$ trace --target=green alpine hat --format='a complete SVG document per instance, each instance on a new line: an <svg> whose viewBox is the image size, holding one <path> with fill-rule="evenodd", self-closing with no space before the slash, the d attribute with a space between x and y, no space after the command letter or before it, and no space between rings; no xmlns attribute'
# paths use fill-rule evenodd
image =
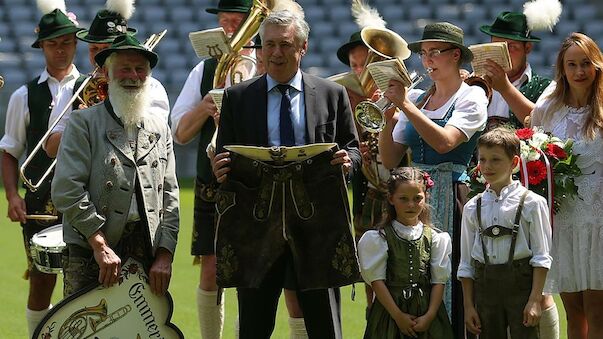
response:
<svg viewBox="0 0 603 339"><path fill-rule="evenodd" d="M410 43L408 47L412 52L419 53L421 49L421 43L426 42L441 42L450 43L461 50L461 59L464 64L473 60L473 53L468 48L464 46L464 39L463 41L464 34L463 30L459 27L447 22L436 22L438 23L427 24L424 28L423 34L421 40Z"/></svg>
<svg viewBox="0 0 603 339"><path fill-rule="evenodd" d="M361 38L361 30L353 33L350 37L348 42L342 45L337 51L337 56L340 61L346 65L350 67L349 60L349 51L355 47L361 45L365 45Z"/></svg>
<svg viewBox="0 0 603 339"><path fill-rule="evenodd" d="M158 55L154 52L144 47L134 36L127 34L116 37L110 47L106 49L101 51L95 56L95 60L97 64L101 67L104 65L105 61L109 55L114 52L129 50L133 50L138 51L141 53L149 60L151 69L155 67L158 61Z"/></svg>
<svg viewBox="0 0 603 339"><path fill-rule="evenodd" d="M41 41L52 39L65 35L78 32L82 29L77 27L75 22L67 16L64 12L59 9L56 9L42 16L36 28L37 38L32 45L33 48L40 48L39 43Z"/></svg>
<svg viewBox="0 0 603 339"><path fill-rule="evenodd" d="M505 11L499 14L492 25L484 25L480 27L480 31L488 35L503 38L520 41L533 42L537 42L541 40L534 36L532 36L528 28L526 16L522 13Z"/></svg>
<svg viewBox="0 0 603 339"><path fill-rule="evenodd" d="M127 21L123 16L116 12L110 11L106 9L98 11L90 26L90 29L81 31L76 34L78 39L89 43L111 43L117 36L128 33L129 34L136 34L136 29L127 27Z"/></svg>
<svg viewBox="0 0 603 339"><path fill-rule="evenodd" d="M252 5L253 0L220 0L217 8L206 8L206 12L213 14L217 14L219 12L227 12L244 13L248 13Z"/></svg>

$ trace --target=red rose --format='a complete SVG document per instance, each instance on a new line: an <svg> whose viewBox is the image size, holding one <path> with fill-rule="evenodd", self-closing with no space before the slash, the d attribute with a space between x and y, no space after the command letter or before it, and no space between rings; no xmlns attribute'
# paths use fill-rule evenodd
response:
<svg viewBox="0 0 603 339"><path fill-rule="evenodd" d="M515 133L520 140L527 140L531 138L534 134L534 131L530 128L523 128L515 131Z"/></svg>
<svg viewBox="0 0 603 339"><path fill-rule="evenodd" d="M547 176L547 171L546 166L543 162L539 161L531 161L526 163L528 175L528 181L529 185L537 185L541 183Z"/></svg>
<svg viewBox="0 0 603 339"><path fill-rule="evenodd" d="M559 160L563 160L567 158L567 154L564 149L555 144L549 143L546 148L545 153L548 157L553 157Z"/></svg>

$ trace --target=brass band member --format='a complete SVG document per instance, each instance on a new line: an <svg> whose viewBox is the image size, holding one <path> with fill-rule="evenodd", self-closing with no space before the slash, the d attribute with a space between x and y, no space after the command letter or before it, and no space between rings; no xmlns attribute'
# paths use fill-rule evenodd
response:
<svg viewBox="0 0 603 339"><path fill-rule="evenodd" d="M219 115L217 108L208 92L212 89L217 59L211 58L201 61L192 69L176 101L171 114L172 129L175 142L179 144L187 144L199 135L199 144L197 150L197 167L195 182L195 201L191 253L197 261L200 257L200 272L199 285L196 291L196 298L201 337L205 339L221 338L224 318L224 307L223 296L218 304L218 287L216 283L214 239L215 235L214 215L215 205L215 185L210 163L206 150L212 138ZM219 26L223 28L227 36L232 36L244 21L252 5L252 0L220 0L217 7L205 9L208 13L216 14Z"/></svg>
<svg viewBox="0 0 603 339"><path fill-rule="evenodd" d="M364 168L376 172L373 176L381 182L377 183L368 182L362 171L357 171L352 178L352 205L353 221L356 242L367 230L374 229L380 223L383 215L387 210L387 192L385 184L390 175L389 170L380 163L377 147L378 134L372 134L356 123L363 163ZM350 71L360 78L363 72L366 72L366 62L370 52L361 37L360 30L351 35L348 41L337 50L337 57L341 62L350 67ZM371 8L362 1L357 0L352 3L352 14L360 28L369 27L385 28L386 23L375 9ZM359 94L352 89L346 87L352 109L362 101L367 99L376 101L380 95L380 91L376 86L372 86L372 93ZM365 284L367 312L373 302L373 293L370 285ZM377 161L376 165L370 162Z"/></svg>
<svg viewBox="0 0 603 339"><path fill-rule="evenodd" d="M100 104L72 113L63 135L57 158L57 172L52 184L52 196L58 209L64 214L63 223L64 241L67 245L66 257L63 261L64 291L66 297L97 281L107 288L118 282L121 271L121 263L129 256L142 259L149 276L149 283L153 294L162 295L167 291L171 277L172 264L179 228L179 191L176 175L171 133L167 121L149 111L151 90L148 75L158 62L158 55L141 45L132 35L123 35L116 38L111 47L98 53L94 59L105 71L108 81L108 98Z"/></svg>
<svg viewBox="0 0 603 339"><path fill-rule="evenodd" d="M134 0L107 0L105 7L97 12L91 24L89 29L85 29L77 33L76 37L80 40L88 43L88 54L91 65L94 69L97 65L94 59L97 53L109 47L116 37L125 34L136 34L136 29L127 26L127 22L134 12ZM158 115L167 121L169 114L169 100L166 91L161 83L156 79L150 76L150 90L152 91L150 112ZM60 143L60 138L69 118L69 112L62 117L60 122L54 127L53 131L45 145L45 150L49 156L55 157ZM86 108L86 107L104 100L106 88L106 79L99 73L97 82L94 78L89 84L84 91L91 87L90 91L96 91L96 98L91 98L89 102L81 102L76 99L75 104L80 108ZM74 91L78 89L82 81L77 81ZM52 114L50 121L54 121L58 116ZM82 91L80 98L86 98Z"/></svg>
<svg viewBox="0 0 603 339"><path fill-rule="evenodd" d="M28 262L26 277L29 276L29 291L26 314L30 338L39 322L49 310L52 293L56 282L56 275L42 273L33 265L29 247L30 240L33 235L52 225L34 220L28 220L26 215L39 214L53 214L54 208L50 199L50 178L35 192L27 191L23 200L18 192L18 160L25 151L28 155L39 142L48 127L50 112L61 112L70 98L74 84L80 75L77 69L72 63L76 49L75 33L79 30L72 14L66 14L64 0L38 2L40 10L43 14L36 29L37 38L31 47L40 49L44 54L46 68L39 76L19 88L11 95L7 109L5 134L1 140L3 181L8 202L8 216L13 221L21 223ZM34 159L26 172L28 178L40 178L52 160L41 151Z"/></svg>

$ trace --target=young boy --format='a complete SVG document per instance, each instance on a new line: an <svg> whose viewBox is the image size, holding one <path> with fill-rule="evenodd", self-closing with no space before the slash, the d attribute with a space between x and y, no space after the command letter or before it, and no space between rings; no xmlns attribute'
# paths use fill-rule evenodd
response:
<svg viewBox="0 0 603 339"><path fill-rule="evenodd" d="M487 189L469 201L464 208L462 221L461 244L461 259L457 275L462 284L464 298L465 322L468 330L484 339L506 339L508 327L512 338L539 338L537 327L541 314L540 304L545 279L552 260L549 252L551 233L547 203L544 198L522 186L519 182L512 179L513 170L519 163L520 141L512 131L504 128L495 128L478 139L479 167L488 184Z"/></svg>

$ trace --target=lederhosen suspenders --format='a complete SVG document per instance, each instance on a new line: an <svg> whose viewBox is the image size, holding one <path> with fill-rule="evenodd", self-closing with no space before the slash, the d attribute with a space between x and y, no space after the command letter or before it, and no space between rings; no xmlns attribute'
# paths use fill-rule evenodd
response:
<svg viewBox="0 0 603 339"><path fill-rule="evenodd" d="M523 207L528 191L527 189L522 195L516 212L513 227L513 229L498 225L494 225L484 229L482 228L481 211L482 195L480 194L477 200L477 215L480 237L484 259L484 265L490 265L488 255L484 241L484 236L492 238L497 238L501 236L511 235L512 239L509 251L507 265L511 265L513 262L514 255L517 236L520 225L520 221Z"/></svg>

